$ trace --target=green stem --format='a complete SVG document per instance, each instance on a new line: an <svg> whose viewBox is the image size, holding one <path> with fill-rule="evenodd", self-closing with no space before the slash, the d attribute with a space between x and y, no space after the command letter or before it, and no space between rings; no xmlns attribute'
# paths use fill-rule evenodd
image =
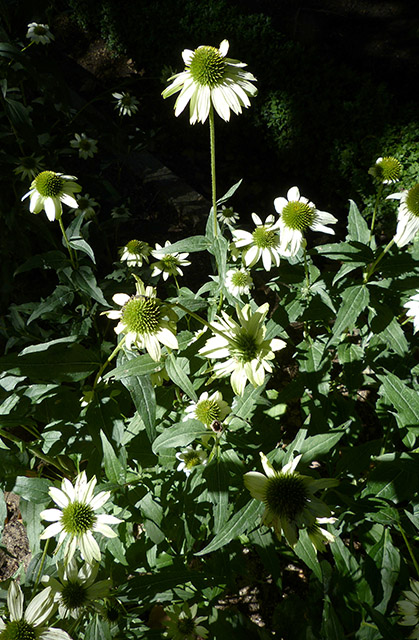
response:
<svg viewBox="0 0 419 640"><path fill-rule="evenodd" d="M399 525L399 529L402 535L412 561L418 576L419 578L419 567L410 544L404 531L400 524Z"/></svg>
<svg viewBox="0 0 419 640"><path fill-rule="evenodd" d="M125 343L125 336L117 345L116 347L99 370L96 376L93 384L92 391L94 391L96 387L100 380L102 374L105 369L112 360L117 354L124 345Z"/></svg>
<svg viewBox="0 0 419 640"><path fill-rule="evenodd" d="M24 443L22 439L8 432L3 429L0 429L0 436L5 438L18 445L24 445L29 452L47 464L55 467L62 473L66 473L66 471L60 463L57 460L50 457L45 454L36 447Z"/></svg>
<svg viewBox="0 0 419 640"><path fill-rule="evenodd" d="M383 189L384 184L383 186L382 182L379 187L375 204L373 214L370 233L369 242L371 242L372 237L375 223L376 215L378 209L378 205Z"/></svg>
<svg viewBox="0 0 419 640"><path fill-rule="evenodd" d="M387 253L394 243L394 237L387 245L379 256L375 261L369 268L364 278L364 284L366 284L371 276L374 272L376 267L382 259L386 253Z"/></svg>
<svg viewBox="0 0 419 640"><path fill-rule="evenodd" d="M31 598L33 597L35 593L41 577L41 572L42 572L46 557L49 543L50 539L48 538L46 541L44 548L40 565L38 570L33 589L32 590L32 594Z"/></svg>
<svg viewBox="0 0 419 640"><path fill-rule="evenodd" d="M62 220L61 215L59 219L58 219L61 230L68 250L71 262L73 269L77 269L77 263L67 237Z"/></svg>
<svg viewBox="0 0 419 640"><path fill-rule="evenodd" d="M173 305L178 307L203 324L207 327L213 332L221 336L231 344L231 339L223 332L219 330L212 325L201 317L188 309L178 302L174 302Z"/></svg>
<svg viewBox="0 0 419 640"><path fill-rule="evenodd" d="M214 237L217 237L218 233L217 216L217 210L216 187L216 175L215 152L215 134L214 111L211 104L209 112L210 138L211 167L212 200L213 215L214 225Z"/></svg>
<svg viewBox="0 0 419 640"><path fill-rule="evenodd" d="M306 247L304 247L304 262L306 281L308 289L310 288L310 281L308 265L307 260L307 256Z"/></svg>

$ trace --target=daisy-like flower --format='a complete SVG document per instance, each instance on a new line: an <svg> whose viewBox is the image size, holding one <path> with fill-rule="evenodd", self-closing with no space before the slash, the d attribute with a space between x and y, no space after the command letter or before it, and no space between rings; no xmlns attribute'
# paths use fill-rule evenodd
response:
<svg viewBox="0 0 419 640"><path fill-rule="evenodd" d="M324 502L313 495L320 489L336 486L337 480L329 478L315 479L311 477L299 474L295 470L302 456L298 455L277 473L264 454L260 453L262 465L266 475L258 472L249 472L244 475L244 484L254 498L261 501L265 504L265 510L262 517L262 523L269 527L273 526L277 537L280 538L283 533L290 546L294 546L298 541L298 528L308 527L310 536L310 528L320 522L324 522L323 518L330 518L331 510ZM312 528L311 533L317 533Z"/></svg>
<svg viewBox="0 0 419 640"><path fill-rule="evenodd" d="M250 290L253 286L253 280L248 270L244 268L238 269L229 269L226 273L225 285L227 290L234 296L240 298L240 296L244 294L248 295L250 294Z"/></svg>
<svg viewBox="0 0 419 640"><path fill-rule="evenodd" d="M49 220L52 221L60 219L62 214L62 203L66 204L70 207L74 208L78 208L78 204L73 194L81 191L81 187L75 181L77 177L51 171L43 171L32 181L31 188L21 199L23 201L26 197L30 196L30 211L36 214L40 213L43 208Z"/></svg>
<svg viewBox="0 0 419 640"><path fill-rule="evenodd" d="M116 92L112 94L116 101L115 110L116 108L119 112L120 117L126 115L131 116L138 111L138 107L139 103L135 97L131 96L129 92L124 92L120 93Z"/></svg>
<svg viewBox="0 0 419 640"><path fill-rule="evenodd" d="M174 604L169 608L165 609L168 618L162 622L167 628L167 636L173 640L196 640L200 638L206 639L208 635L208 631L200 624L208 618L201 616L197 616L198 606L195 604L190 607L186 602L182 606Z"/></svg>
<svg viewBox="0 0 419 640"><path fill-rule="evenodd" d="M198 420L208 427L210 427L214 421L222 423L231 412L231 408L229 407L228 403L224 401L221 392L216 391L210 395L208 392L203 392L196 403L191 403L185 410L186 415L183 420L185 421L192 418Z"/></svg>
<svg viewBox="0 0 419 640"><path fill-rule="evenodd" d="M54 508L45 510L40 513L41 518L53 523L47 527L40 537L42 539L48 539L59 534L57 551L67 538L64 554L66 564L70 562L78 548L84 560L90 564L101 559L101 552L93 534L97 532L109 538L117 537L117 535L108 525L123 522L119 518L106 514L96 514L95 512L107 502L111 495L110 491L103 491L94 496L94 489L97 482L96 477L92 477L89 482L84 471L77 476L74 486L68 479L64 478L60 489L52 486L49 490L50 496L60 509Z"/></svg>
<svg viewBox="0 0 419 640"><path fill-rule="evenodd" d="M222 318L216 319L211 325L216 335L208 339L205 345L199 350L200 354L211 359L222 359L222 362L218 362L213 366L214 377L225 377L230 375L230 381L235 394L242 395L244 391L247 380L255 387L262 385L265 377L265 372L272 372L270 361L275 357L274 351L280 350L286 346L285 342L276 338L269 340L265 339L266 329L264 322L270 306L266 302L252 314L250 305L246 304L242 309L237 305L236 310L239 322L238 324L222 310Z"/></svg>
<svg viewBox="0 0 419 640"><path fill-rule="evenodd" d="M280 240L278 232L279 222L275 220L273 215L269 215L263 224L261 219L256 213L252 213L252 217L253 221L256 226L255 230L251 233L247 231L236 229L232 231L234 244L237 249L244 248L243 255L243 261L246 267L252 267L262 258L263 265L266 271L270 271L272 264L279 267L280 261L280 255L279 250Z"/></svg>
<svg viewBox="0 0 419 640"><path fill-rule="evenodd" d="M51 588L44 589L33 598L29 603L25 611L23 609L24 601L24 597L20 587L15 581L11 581L7 596L7 606L9 615L6 620L0 619L0 639L5 640L71 640L70 636L63 630L44 626L48 619L57 607L52 596Z"/></svg>
<svg viewBox="0 0 419 640"><path fill-rule="evenodd" d="M400 204L398 208L398 220L396 232L394 237L394 241L399 248L404 246L411 241L419 230L419 182L409 190L405 190L401 192L389 195L386 199L396 199L400 200Z"/></svg>
<svg viewBox="0 0 419 640"><path fill-rule="evenodd" d="M84 196L77 195L76 200L79 208L70 210L77 215L84 214L85 220L93 218L96 214L94 207L97 207L98 205L97 201L90 197L87 192Z"/></svg>
<svg viewBox="0 0 419 640"><path fill-rule="evenodd" d="M21 157L19 159L19 163L14 170L15 175L20 176L21 180L29 179L33 180L36 176L42 170L43 156L37 157L33 154L29 156Z"/></svg>
<svg viewBox="0 0 419 640"><path fill-rule="evenodd" d="M369 169L369 173L381 183L384 184L392 184L398 182L401 178L402 168L401 164L395 157L379 157L374 165Z"/></svg>
<svg viewBox="0 0 419 640"><path fill-rule="evenodd" d="M58 605L59 616L64 619L71 617L77 619L81 615L84 609L96 609L95 604L96 600L104 598L108 596L112 584L110 579L102 580L95 583L100 564L98 562L93 565L85 563L79 568L74 558L65 566L60 563L58 567L58 580L50 576L43 576L41 581L45 586L50 587L54 600Z"/></svg>
<svg viewBox="0 0 419 640"><path fill-rule="evenodd" d="M410 298L410 300L403 305L408 311L408 317L412 319L414 327L414 334L419 330L419 290L417 290L417 293Z"/></svg>
<svg viewBox="0 0 419 640"><path fill-rule="evenodd" d="M111 217L114 219L121 221L121 222L130 220L131 217L132 219L132 214L130 210L126 205L122 204L113 208L111 211Z"/></svg>
<svg viewBox="0 0 419 640"><path fill-rule="evenodd" d="M280 237L280 254L286 256L293 256L297 254L304 240L304 233L308 229L334 235L334 230L324 225L337 223L337 219L330 213L318 210L313 203L301 195L297 187L292 187L287 194L287 198L279 197L274 200L274 205L276 210L279 215Z"/></svg>
<svg viewBox="0 0 419 640"><path fill-rule="evenodd" d="M97 146L97 140L87 137L85 133L79 134L75 133L75 138L70 141L71 148L78 149L79 157L83 159L86 159L93 156L98 151Z"/></svg>
<svg viewBox="0 0 419 640"><path fill-rule="evenodd" d="M239 218L239 214L234 211L233 207L227 207L222 205L220 210L217 211L217 217L220 222L230 227L234 225L234 224Z"/></svg>
<svg viewBox="0 0 419 640"><path fill-rule="evenodd" d="M26 37L36 44L48 44L54 40L55 38L49 29L49 26L46 24L42 24L34 22L28 24L28 29Z"/></svg>
<svg viewBox="0 0 419 640"><path fill-rule="evenodd" d="M129 268L136 266L141 267L144 261L148 263L148 258L152 250L150 246L147 242L140 241L136 239L128 241L125 246L120 248L119 252L121 261L126 261Z"/></svg>
<svg viewBox="0 0 419 640"><path fill-rule="evenodd" d="M406 599L398 601L397 608L400 614L404 616L398 624L405 626L415 626L414 630L408 637L411 639L419 639L419 582L412 579L410 579L410 587L411 591L402 591Z"/></svg>
<svg viewBox="0 0 419 640"><path fill-rule="evenodd" d="M161 357L160 343L171 349L178 349L178 343L175 333L176 329L176 315L172 309L156 298L156 289L150 286L145 287L141 279L136 279L136 295L130 297L126 294L114 294L113 299L116 304L120 305L122 309L104 312L110 319L120 319L115 329L116 334L125 333L125 345L130 350L133 344L141 349L146 349L153 360L159 361Z"/></svg>
<svg viewBox="0 0 419 640"><path fill-rule="evenodd" d="M189 253L161 253L163 247L156 242L155 250L150 253L155 259L156 257L158 261L149 266L153 267L152 277L161 274L164 280L168 280L169 274L175 277L178 275L184 275L181 266L186 266L191 264L191 262L185 259L189 256ZM171 243L168 239L165 243L165 247L169 247Z"/></svg>
<svg viewBox="0 0 419 640"><path fill-rule="evenodd" d="M214 107L219 116L227 122L230 118L230 110L237 114L242 113L242 107L250 107L249 97L255 96L257 92L256 86L250 83L257 80L251 73L243 70L246 64L226 57L230 43L226 40L222 40L219 49L211 46L200 46L194 50L185 49L182 54L186 70L171 77L172 83L161 93L164 99L180 91L175 104L175 116L179 115L189 103L190 113L190 123L205 122L208 117L210 108Z"/></svg>
<svg viewBox="0 0 419 640"><path fill-rule="evenodd" d="M176 457L180 462L177 467L177 471L184 471L187 477L191 474L193 468L199 465L206 464L207 460L207 455L205 451L197 449L196 450L191 447L189 447L181 452L176 453Z"/></svg>

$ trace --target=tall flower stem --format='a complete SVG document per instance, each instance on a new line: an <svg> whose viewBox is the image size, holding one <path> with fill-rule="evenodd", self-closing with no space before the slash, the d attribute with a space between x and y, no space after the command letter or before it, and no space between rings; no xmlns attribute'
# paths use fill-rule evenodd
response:
<svg viewBox="0 0 419 640"><path fill-rule="evenodd" d="M212 199L213 216L214 224L214 237L217 237L218 233L217 226L217 210L216 187L216 174L215 151L215 133L214 110L211 104L209 114L210 140L211 171Z"/></svg>
<svg viewBox="0 0 419 640"><path fill-rule="evenodd" d="M399 529L401 533L411 558L417 574L419 577L419 566L410 544L404 531L400 524L399 525Z"/></svg>
<svg viewBox="0 0 419 640"><path fill-rule="evenodd" d="M373 213L369 241L370 243L372 238L375 222L378 206L379 200L380 200L384 185L381 183L379 187Z"/></svg>
<svg viewBox="0 0 419 640"><path fill-rule="evenodd" d="M306 247L304 247L304 262L305 274L307 287L309 290L310 286L310 279L308 266L307 257Z"/></svg>
<svg viewBox="0 0 419 640"><path fill-rule="evenodd" d="M58 220L68 251L73 269L77 269L77 260L74 255L74 254L70 245L62 222L61 216Z"/></svg>
<svg viewBox="0 0 419 640"><path fill-rule="evenodd" d="M184 311L204 325L208 328L213 332L219 335L230 342L230 338L223 332L217 329L210 323L205 320L197 314L191 311L181 304L176 302L172 305L178 307Z"/></svg>
<svg viewBox="0 0 419 640"><path fill-rule="evenodd" d="M382 259L392 246L394 243L394 237L387 245L382 252L375 261L369 268L364 278L364 284L366 284L371 276L374 272L377 266Z"/></svg>
<svg viewBox="0 0 419 640"><path fill-rule="evenodd" d="M99 381L104 370L125 344L125 338L123 338L117 345L116 347L99 370L95 378L92 389L94 391Z"/></svg>
<svg viewBox="0 0 419 640"><path fill-rule="evenodd" d="M36 577L32 592L32 598L35 593L41 577L46 558L49 543L49 539L47 539L44 548L42 556L41 561Z"/></svg>

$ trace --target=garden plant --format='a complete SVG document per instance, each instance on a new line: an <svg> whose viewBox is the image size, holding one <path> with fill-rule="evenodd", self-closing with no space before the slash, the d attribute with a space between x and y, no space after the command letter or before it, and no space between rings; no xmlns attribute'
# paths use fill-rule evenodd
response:
<svg viewBox="0 0 419 640"><path fill-rule="evenodd" d="M134 124L142 103L122 85L99 98L109 102L110 133L86 118L89 105L76 102L48 51L55 38L48 25L30 21L26 32L12 39L4 27L0 47L2 78L2 189L8 184L7 207L2 213L3 249L14 271L3 265L3 298L9 304L0 327L5 349L0 361L0 488L17 494L32 556L0 585L0 640L62 640L246 638L394 640L419 637L418 474L419 396L418 372L419 290L419 179L384 149L363 168L377 189L373 204L363 207L348 195L346 214L326 211L296 184L277 194L269 211L254 211L249 222L234 207L234 196L247 188L238 181L223 195L217 191L218 121L230 122L251 107L257 93L257 78L225 40L182 51L184 70L170 76L160 98L173 105L175 118L188 118L193 129L208 128L208 181L211 185L211 206L200 233L175 240L160 226L158 242L151 242L129 212L133 202L124 198L124 163L109 150L133 153L144 145L148 136ZM0 527L5 521L8 507L0 497ZM246 605L248 593L254 595L253 608ZM111 201L112 214L101 217Z"/></svg>

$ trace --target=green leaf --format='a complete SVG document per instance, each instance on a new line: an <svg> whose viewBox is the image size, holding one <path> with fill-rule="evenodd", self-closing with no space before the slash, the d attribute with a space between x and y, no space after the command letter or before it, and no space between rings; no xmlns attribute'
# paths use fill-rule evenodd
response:
<svg viewBox="0 0 419 640"><path fill-rule="evenodd" d="M405 427L419 435L419 395L417 391L410 388L395 375L387 371L385 375L381 374L377 376L382 383L378 393L397 410L396 417L399 427Z"/></svg>
<svg viewBox="0 0 419 640"><path fill-rule="evenodd" d="M360 213L357 206L354 201L350 200L350 206L348 216L348 229L347 240L351 240L360 242L365 244L369 243L370 233L367 223Z"/></svg>
<svg viewBox="0 0 419 640"><path fill-rule="evenodd" d="M388 528L383 528L383 533L381 539L369 550L368 555L374 560L375 564L381 575L381 581L383 592L383 597L376 610L383 614L385 613L393 591L394 586L398 579L400 567L400 554L397 548L393 545L390 532Z"/></svg>
<svg viewBox="0 0 419 640"><path fill-rule="evenodd" d="M324 602L321 630L322 637L325 640L342 640L345 636L344 630L328 596L325 596Z"/></svg>
<svg viewBox="0 0 419 640"><path fill-rule="evenodd" d="M76 287L107 308L110 306L103 296L101 289L97 285L96 279L90 267L83 266L76 270L71 271L70 279Z"/></svg>
<svg viewBox="0 0 419 640"><path fill-rule="evenodd" d="M341 439L345 432L344 430L341 431L337 429L330 432L308 437L302 444L299 450L303 455L302 462L307 463L318 458L320 458L329 452L337 443Z"/></svg>
<svg viewBox="0 0 419 640"><path fill-rule="evenodd" d="M243 180L244 179L241 179L231 187L228 190L225 194L218 199L217 200L217 204L222 204L231 198L232 196L240 186Z"/></svg>
<svg viewBox="0 0 419 640"><path fill-rule="evenodd" d="M129 376L131 377L121 378L121 382L129 391L137 411L143 422L150 442L153 442L157 434L155 425L156 419L156 401L154 389L149 376L141 376L137 377Z"/></svg>
<svg viewBox="0 0 419 640"><path fill-rule="evenodd" d="M370 247L354 241L351 242L332 243L321 245L314 250L319 254L332 260L340 260L351 265L351 269L373 262L374 254Z"/></svg>
<svg viewBox="0 0 419 640"><path fill-rule="evenodd" d="M205 467L203 474L207 484L208 497L213 505L214 529L215 535L221 530L225 523L228 514L229 506L228 494L229 480L229 474L226 466L222 458L214 460Z"/></svg>
<svg viewBox="0 0 419 640"><path fill-rule="evenodd" d="M198 235L187 238L181 240L157 250L153 250L153 254L159 255L176 253L179 252L186 252L190 253L202 251L207 250L209 245L208 239L204 236Z"/></svg>
<svg viewBox="0 0 419 640"><path fill-rule="evenodd" d="M34 503L44 505L51 501L48 491L51 485L51 481L40 478L29 478L22 476L18 476L12 491L25 500Z"/></svg>
<svg viewBox="0 0 419 640"><path fill-rule="evenodd" d="M306 530L303 529L299 531L299 540L293 549L296 554L313 572L320 582L322 582L322 571L317 556L317 554L311 542Z"/></svg>
<svg viewBox="0 0 419 640"><path fill-rule="evenodd" d="M248 529L253 528L258 517L261 516L264 509L264 504L256 500L251 500L228 521L210 543L202 550L194 555L201 556L221 548Z"/></svg>
<svg viewBox="0 0 419 640"><path fill-rule="evenodd" d="M417 487L417 461L413 455L402 453L389 453L373 458L374 468L370 474L365 488L362 493L362 497L372 495L377 499L381 498L398 504L404 500L410 500L412 495L412 487Z"/></svg>
<svg viewBox="0 0 419 640"><path fill-rule="evenodd" d="M40 551L40 536L42 532L49 523L42 522L40 516L41 511L43 511L46 503L38 503L33 501L21 500L19 504L19 507L25 527L29 542L30 549L33 555Z"/></svg>
<svg viewBox="0 0 419 640"><path fill-rule="evenodd" d="M9 354L0 358L0 369L18 375L26 376L33 380L58 382L71 381L81 381L100 368L100 363L94 355L79 344L70 342L75 338L69 337L62 339L54 340L49 342L24 349L19 355Z"/></svg>
<svg viewBox="0 0 419 640"><path fill-rule="evenodd" d="M112 370L105 375L104 379L114 378L116 380L120 380L123 378L135 376L141 377L161 370L165 364L155 361L147 354L139 356L135 357L131 360L127 360L121 365Z"/></svg>
<svg viewBox="0 0 419 640"><path fill-rule="evenodd" d="M152 448L154 453L157 453L165 449L173 449L179 447L184 447L188 445L196 439L209 434L208 431L200 421L191 419L184 422L178 423L166 428L154 441Z"/></svg>
<svg viewBox="0 0 419 640"><path fill-rule="evenodd" d="M93 263L96 264L96 262L93 250L87 242L81 237L74 237L69 240L69 245L74 249L82 252L89 256Z"/></svg>
<svg viewBox="0 0 419 640"><path fill-rule="evenodd" d="M29 324L34 320L42 316L55 311L56 312L61 311L67 304L71 304L74 298L74 292L64 285L58 285L53 293L43 301L39 303L28 319L27 324Z"/></svg>
<svg viewBox="0 0 419 640"><path fill-rule="evenodd" d="M360 603L369 614L372 620L377 627L381 635L379 640L402 640L405 636L401 629L396 625L392 625L388 620L388 615L384 615L375 610L370 604L363 602Z"/></svg>
<svg viewBox="0 0 419 640"><path fill-rule="evenodd" d="M354 330L356 321L361 313L367 306L370 298L368 288L364 285L356 285L346 288L342 294L342 303L339 309L333 329L333 335L328 346L340 342L342 332Z"/></svg>
<svg viewBox="0 0 419 640"><path fill-rule="evenodd" d="M101 618L97 613L93 618L91 618L85 630L84 635L84 640L112 640L112 635L110 630L109 623Z"/></svg>
<svg viewBox="0 0 419 640"><path fill-rule="evenodd" d="M372 605L374 598L368 583L362 575L361 569L355 557L342 541L338 535L330 546L330 549L334 557L340 580L342 585L345 585L345 591L346 595L356 602L367 602Z"/></svg>
<svg viewBox="0 0 419 640"><path fill-rule="evenodd" d="M100 436L102 441L103 455L103 459L106 476L111 483L119 484L125 480L125 472L126 470L124 466L117 457L113 448L102 430L100 430Z"/></svg>
<svg viewBox="0 0 419 640"><path fill-rule="evenodd" d="M185 357L177 357L172 353L170 353L165 362L167 373L172 381L185 393L194 401L197 402L198 398L189 378L189 359Z"/></svg>

